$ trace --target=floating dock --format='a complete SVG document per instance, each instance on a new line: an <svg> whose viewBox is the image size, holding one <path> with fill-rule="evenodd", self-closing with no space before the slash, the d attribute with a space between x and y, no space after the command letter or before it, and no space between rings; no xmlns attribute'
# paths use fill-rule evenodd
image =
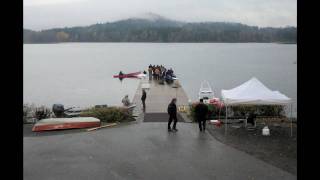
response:
<svg viewBox="0 0 320 180"><path fill-rule="evenodd" d="M167 114L167 108L169 104L173 98L177 98L177 107L188 106L189 99L183 88L178 80L171 84L164 83L160 85L158 80L154 80L142 79L139 84L133 99L133 101L137 106L134 111L134 115L142 116L139 118L143 120L144 114L149 114L149 118L151 113L157 116ZM142 87L150 87L146 91L147 95L146 102L146 109L143 113L141 100L142 92ZM185 113L178 113L178 121L180 116L184 121L188 122L191 121L187 118ZM168 120L166 117L162 122L167 122ZM159 121L159 117L155 117L156 118L158 123Z"/></svg>

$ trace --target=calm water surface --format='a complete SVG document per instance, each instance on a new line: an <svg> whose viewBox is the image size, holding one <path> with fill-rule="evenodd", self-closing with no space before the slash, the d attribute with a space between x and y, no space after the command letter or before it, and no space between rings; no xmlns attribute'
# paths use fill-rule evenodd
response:
<svg viewBox="0 0 320 180"><path fill-rule="evenodd" d="M72 106L86 107L98 104L120 105L122 97L127 93L132 100L139 81L135 79L126 79L121 82L112 76L121 70L126 73L147 70L149 64L160 64L173 68L190 99L196 100L201 81L205 80L209 81L215 92L216 96L220 97L221 89L229 89L237 86L255 76L269 88L273 90L278 90L294 100L294 108L296 112L297 79L297 46L292 44L250 43L64 43L60 44L24 44L24 103L33 103L37 105L45 105L50 107L55 103L63 103L65 107Z"/></svg>

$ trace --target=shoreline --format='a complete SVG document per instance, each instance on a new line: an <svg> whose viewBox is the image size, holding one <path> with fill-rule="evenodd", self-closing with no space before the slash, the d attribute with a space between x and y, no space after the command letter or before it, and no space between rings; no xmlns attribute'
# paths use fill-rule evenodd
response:
<svg viewBox="0 0 320 180"><path fill-rule="evenodd" d="M100 43L98 44L107 43L116 43L120 44L131 43L139 43L143 44L144 43L167 44L193 44L191 43L198 44L203 44L207 43L207 44L211 43L215 43L236 44L245 44L249 43L256 44L280 44L293 45L297 45L297 42L142 42L144 41L140 42L139 41L135 42L130 42L112 41L109 41L105 42L43 42L45 43L37 42L32 43L28 42L29 43L24 42L23 44L64 44L81 43Z"/></svg>

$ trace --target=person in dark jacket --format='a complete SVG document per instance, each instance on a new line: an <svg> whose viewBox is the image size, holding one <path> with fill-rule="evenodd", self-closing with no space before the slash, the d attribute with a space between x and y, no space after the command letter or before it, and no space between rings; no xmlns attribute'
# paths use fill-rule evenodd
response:
<svg viewBox="0 0 320 180"><path fill-rule="evenodd" d="M171 67L168 71L167 69L166 75L171 76L172 76L173 72L172 68Z"/></svg>
<svg viewBox="0 0 320 180"><path fill-rule="evenodd" d="M145 111L146 106L145 103L146 97L146 93L145 89L142 89L142 94L141 101L142 99L143 110Z"/></svg>
<svg viewBox="0 0 320 180"><path fill-rule="evenodd" d="M255 127L255 124L256 114L253 112L251 112L248 117L247 119L247 123L251 123L253 127L254 125Z"/></svg>
<svg viewBox="0 0 320 180"><path fill-rule="evenodd" d="M203 103L203 99L200 99L200 103L195 107L195 112L196 118L198 122L200 131L205 131L206 125L206 121L208 110L208 106Z"/></svg>
<svg viewBox="0 0 320 180"><path fill-rule="evenodd" d="M176 103L177 99L175 98L173 98L171 102L168 106L167 113L168 111L169 116L168 127L168 131L179 131L176 129L177 119L177 110ZM172 130L171 129L171 124L174 119L174 122Z"/></svg>
<svg viewBox="0 0 320 180"><path fill-rule="evenodd" d="M152 65L150 68L150 65L148 69L149 78L150 82L152 79Z"/></svg>

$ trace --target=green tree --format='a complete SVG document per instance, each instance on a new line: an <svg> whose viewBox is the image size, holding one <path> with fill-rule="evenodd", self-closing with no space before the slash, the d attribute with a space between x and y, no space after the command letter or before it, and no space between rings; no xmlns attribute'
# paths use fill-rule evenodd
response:
<svg viewBox="0 0 320 180"><path fill-rule="evenodd" d="M69 34L66 33L62 31L56 33L56 38L58 42L64 42L68 41L69 37Z"/></svg>

